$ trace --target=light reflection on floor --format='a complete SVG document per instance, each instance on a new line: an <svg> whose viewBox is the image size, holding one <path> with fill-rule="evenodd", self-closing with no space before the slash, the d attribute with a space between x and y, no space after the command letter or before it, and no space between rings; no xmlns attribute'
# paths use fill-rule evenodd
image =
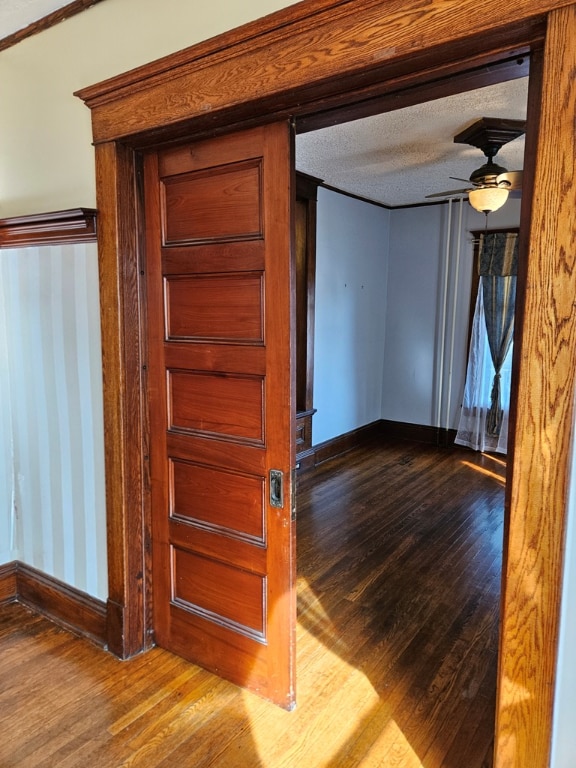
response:
<svg viewBox="0 0 576 768"><path fill-rule="evenodd" d="M425 768L391 715L390 710L364 673L343 659L352 652L324 609L320 601L303 577L298 578L299 607L305 615L305 626L315 625L314 635L298 621L298 648L306 647L302 663L316 667L299 676L300 683L297 697L299 704L295 711L288 713L272 705L266 706L264 713L262 700L247 691L243 692L244 705L250 722L251 735L263 768L288 768L295 765L313 768L337 768L341 766L359 766L373 768L391 765L407 768ZM324 713L321 718L314 713L318 702L318 689L322 689ZM320 743L323 751L317 754Z"/></svg>
<svg viewBox="0 0 576 768"><path fill-rule="evenodd" d="M499 465L492 470L467 461L462 460L461 464L466 467L496 480L500 485L505 486L506 482L506 463L486 454L483 454L485 458L493 459L496 464Z"/></svg>

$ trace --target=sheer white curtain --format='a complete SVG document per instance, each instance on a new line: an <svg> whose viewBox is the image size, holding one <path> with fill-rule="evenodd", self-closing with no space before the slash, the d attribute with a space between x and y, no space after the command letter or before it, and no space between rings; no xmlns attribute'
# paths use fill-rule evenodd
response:
<svg viewBox="0 0 576 768"><path fill-rule="evenodd" d="M480 282L473 321L465 389L460 420L455 443L475 450L502 453L506 453L507 445L512 352L512 343L500 372L501 400L503 415L502 427L498 436L486 435L486 422L491 403L491 394L494 375L495 371L490 352L485 321L482 286Z"/></svg>

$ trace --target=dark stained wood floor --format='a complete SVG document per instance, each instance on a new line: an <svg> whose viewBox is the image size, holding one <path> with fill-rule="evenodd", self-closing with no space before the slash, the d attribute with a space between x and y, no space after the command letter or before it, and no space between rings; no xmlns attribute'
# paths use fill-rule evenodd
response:
<svg viewBox="0 0 576 768"><path fill-rule="evenodd" d="M505 466L501 459L478 455L463 449L440 449L408 443L361 448L300 477L298 496L299 598L298 647L298 708L289 714L158 648L124 663L13 603L0 609L0 767L100 768L176 766L232 768L352 768L490 768L495 694Z"/></svg>

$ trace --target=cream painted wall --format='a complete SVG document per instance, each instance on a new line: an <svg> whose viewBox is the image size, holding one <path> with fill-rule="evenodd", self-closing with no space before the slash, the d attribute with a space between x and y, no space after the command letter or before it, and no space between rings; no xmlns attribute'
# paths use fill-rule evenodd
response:
<svg viewBox="0 0 576 768"><path fill-rule="evenodd" d="M212 0L208 3L196 0L105 0L95 6L48 30L25 40L0 54L0 218L82 206L95 207L94 158L91 143L90 112L82 102L71 94L77 90L184 48L294 3L286 0Z"/></svg>
<svg viewBox="0 0 576 768"><path fill-rule="evenodd" d="M100 338L96 246L0 250L0 564L18 559L96 597L107 599ZM95 205L94 163L89 110L72 92L292 4L284 0L211 0L106 0L87 11L0 53L0 218Z"/></svg>

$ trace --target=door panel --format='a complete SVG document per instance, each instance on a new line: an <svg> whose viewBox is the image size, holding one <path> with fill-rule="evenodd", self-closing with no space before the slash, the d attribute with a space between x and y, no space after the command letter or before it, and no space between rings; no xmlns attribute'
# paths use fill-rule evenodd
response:
<svg viewBox="0 0 576 768"><path fill-rule="evenodd" d="M288 124L278 124L146 154L145 179L147 281L153 561L154 630L157 643L290 709L294 703L295 570L295 537L291 511L291 469L294 465L294 404L292 338L291 188L292 138ZM270 506L269 470L279 470L284 476L284 506Z"/></svg>
<svg viewBox="0 0 576 768"><path fill-rule="evenodd" d="M262 303L263 289L261 273L249 274L238 273L226 275L197 275L187 278L166 278L167 334L170 340L188 339L263 343L263 332ZM235 324L231 327L230 316L235 317Z"/></svg>
<svg viewBox="0 0 576 768"><path fill-rule="evenodd" d="M211 167L207 172L197 171L165 179L162 187L164 212L163 221L163 235L164 245L176 245L180 243L209 240L220 242L226 239L254 239L262 235L261 226L262 202L260 195L262 167L259 159L245 163L236 162L228 166Z"/></svg>
<svg viewBox="0 0 576 768"><path fill-rule="evenodd" d="M194 431L205 436L243 439L258 445L264 445L263 436L264 376L236 376L229 373L210 373L167 369L168 379L168 393L169 429L183 431Z"/></svg>
<svg viewBox="0 0 576 768"><path fill-rule="evenodd" d="M189 462L171 460L171 518L191 522L206 530L255 543L264 544L264 497L265 485L263 479L203 466ZM242 516L237 515L241 508Z"/></svg>

